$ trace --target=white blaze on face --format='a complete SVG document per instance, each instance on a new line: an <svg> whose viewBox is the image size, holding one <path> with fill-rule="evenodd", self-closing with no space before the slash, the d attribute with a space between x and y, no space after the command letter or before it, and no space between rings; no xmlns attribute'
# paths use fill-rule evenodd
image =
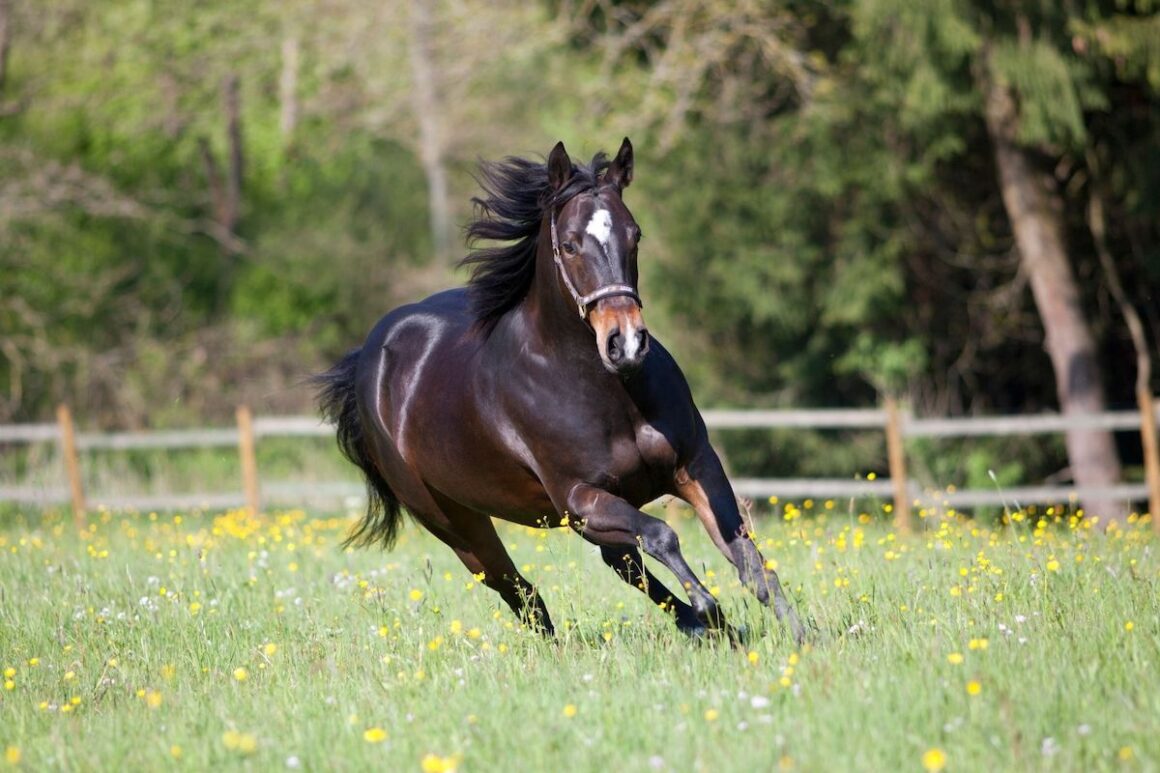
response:
<svg viewBox="0 0 1160 773"><path fill-rule="evenodd" d="M601 245L606 250L607 250L612 228L612 220L610 212L605 209L598 209L592 215L586 228L586 232L594 237Z"/></svg>

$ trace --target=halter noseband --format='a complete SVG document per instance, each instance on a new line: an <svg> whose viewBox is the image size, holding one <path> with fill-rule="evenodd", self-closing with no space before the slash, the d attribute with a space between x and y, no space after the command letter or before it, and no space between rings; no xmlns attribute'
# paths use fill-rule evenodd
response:
<svg viewBox="0 0 1160 773"><path fill-rule="evenodd" d="M587 295L581 295L577 290L564 266L560 252L558 240L555 211L551 217L551 234L553 257L559 273L577 306L580 318L587 321L588 308L595 302L608 297L625 296L633 298L639 307L643 309L643 304L636 290L629 285L616 283L602 286Z"/></svg>

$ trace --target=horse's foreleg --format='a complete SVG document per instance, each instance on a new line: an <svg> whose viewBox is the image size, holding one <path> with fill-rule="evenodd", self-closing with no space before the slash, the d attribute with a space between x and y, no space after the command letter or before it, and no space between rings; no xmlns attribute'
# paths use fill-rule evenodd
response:
<svg viewBox="0 0 1160 773"><path fill-rule="evenodd" d="M582 484L576 486L569 494L566 507L570 525L586 539L598 545L615 548L638 547L667 567L677 578L688 595L697 618L705 624L715 628L723 627L724 619L717 602L689 567L680 550L679 538L670 526L661 520L645 514L624 500L600 489Z"/></svg>
<svg viewBox="0 0 1160 773"><path fill-rule="evenodd" d="M645 567L639 550L635 547L605 546L600 547L602 558L606 564L614 570L621 579L645 593L656 604L664 611L673 611L677 627L682 631L689 634L696 634L704 631L705 627L691 606L678 598Z"/></svg>
<svg viewBox="0 0 1160 773"><path fill-rule="evenodd" d="M712 539L721 551L737 568L741 582L752 591L763 605L772 605L779 620L788 624L796 641L800 644L805 640L805 630L785 595L776 571L769 566L752 540L739 511L736 497L716 453L707 445L695 462L677 471L675 483L678 495L692 506Z"/></svg>

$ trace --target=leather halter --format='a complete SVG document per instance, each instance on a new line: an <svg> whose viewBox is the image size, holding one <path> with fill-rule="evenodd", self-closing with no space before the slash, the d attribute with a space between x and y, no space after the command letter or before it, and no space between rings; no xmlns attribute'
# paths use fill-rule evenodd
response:
<svg viewBox="0 0 1160 773"><path fill-rule="evenodd" d="M559 247L555 211L551 217L551 234L553 257L559 273L576 304L581 319L587 322L588 308L595 302L605 298L617 296L625 296L633 298L638 306L643 309L643 303L634 287L626 284L615 283L602 286L590 293L582 296L577 290L564 266Z"/></svg>

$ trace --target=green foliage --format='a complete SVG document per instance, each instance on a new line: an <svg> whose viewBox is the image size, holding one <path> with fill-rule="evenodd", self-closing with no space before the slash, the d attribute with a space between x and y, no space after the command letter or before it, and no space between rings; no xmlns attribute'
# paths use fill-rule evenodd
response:
<svg viewBox="0 0 1160 773"><path fill-rule="evenodd" d="M1153 91L1160 91L1160 14L1155 3L1144 0L1136 2L1123 2L1119 4L1126 11L1135 11L1138 15L1119 13L1107 17L1091 20L1074 18L1071 22L1072 29L1086 44L1095 48L1115 70L1117 76L1125 80L1141 79L1147 82Z"/></svg>
<svg viewBox="0 0 1160 773"><path fill-rule="evenodd" d="M1104 109L1107 104L1103 95L1086 88L1087 67L1073 61L1069 63L1054 47L1042 41L1027 43L1005 41L995 46L992 63L995 74L1001 82L1012 87L1019 99L1019 115L1018 138L1027 145L1060 144L1070 148L1081 147L1086 138L1082 112L1084 108ZM1082 104L1081 95L1088 95L1088 104Z"/></svg>
<svg viewBox="0 0 1160 773"><path fill-rule="evenodd" d="M1108 212L1108 242L1133 302L1146 313L1160 289L1160 103L1160 20L1154 0L1068 5L946 0L846 0L830 3L670 3L433 5L433 60L438 66L445 151L458 213L466 215L474 159L543 152L561 136L579 156L631 135L638 149L638 175L627 199L648 234L640 253L650 325L678 356L702 405L874 406L883 391L898 392L920 413L1012 412L1056 407L1056 390L1042 352L1042 330L1019 274L982 114L979 78L994 75L1012 90L1018 110L1018 137L1040 169L1060 178L1069 248L1106 364L1126 361L1130 347L1104 291L1085 219L1088 194L1099 190ZM211 0L188 6L126 0L17 4L8 77L0 108L0 420L46 418L57 400L72 402L85 423L136 425L227 418L236 400L253 397L269 410L309 410L301 377L356 343L383 310L451 281L447 266L429 266L426 181L417 157L407 58L408 5L335 0L322 15L313 3ZM879 453L843 436L779 437L757 434L728 442L736 467L757 473L848 475ZM236 243L219 234L205 151L223 171L229 158L222 81L239 76L244 173ZM289 137L282 131L282 44L291 38L299 43L298 123ZM1055 471L1056 457L1025 460L1024 475L1033 480ZM1110 382L1112 403L1131 404L1130 378Z"/></svg>
<svg viewBox="0 0 1160 773"><path fill-rule="evenodd" d="M309 334L315 345L325 352L341 352L359 342L391 296L392 277L420 261L430 250L424 200L409 193L423 189L422 171L411 154L392 142L356 138L345 147L321 159L308 147L284 172L284 180L254 203L256 211L248 225L256 234L232 292L232 312L236 317L253 321L265 335Z"/></svg>
<svg viewBox="0 0 1160 773"><path fill-rule="evenodd" d="M0 315L11 338L0 359L0 377L17 384L10 400L0 400L0 418L46 416L56 401L70 401L81 417L116 424L163 420L184 390L176 374L210 391L213 380L226 382L209 413L223 416L246 390L225 365L234 355L219 348L249 346L250 366L265 380L279 370L295 381L357 342L396 292L394 285L428 253L422 175L414 156L400 144L366 131L340 131L331 120L303 120L291 144L280 134L276 57L270 57L270 38L280 31L279 13L266 2L210 3L183 10L125 1L93 5L66 5L20 29L39 46L16 45L12 81L27 95L27 107L0 121L0 163L20 204L11 218L0 220L0 266L6 279ZM229 74L240 75L244 166L238 249L227 249L218 234L203 146L223 175L228 163L222 83ZM310 337L306 359L288 367L285 359L304 354L299 343L272 344L279 339ZM309 99L329 74L303 76L302 99ZM178 400L187 420L205 399ZM209 375L196 352L216 349ZM296 410L309 405L304 391Z"/></svg>

